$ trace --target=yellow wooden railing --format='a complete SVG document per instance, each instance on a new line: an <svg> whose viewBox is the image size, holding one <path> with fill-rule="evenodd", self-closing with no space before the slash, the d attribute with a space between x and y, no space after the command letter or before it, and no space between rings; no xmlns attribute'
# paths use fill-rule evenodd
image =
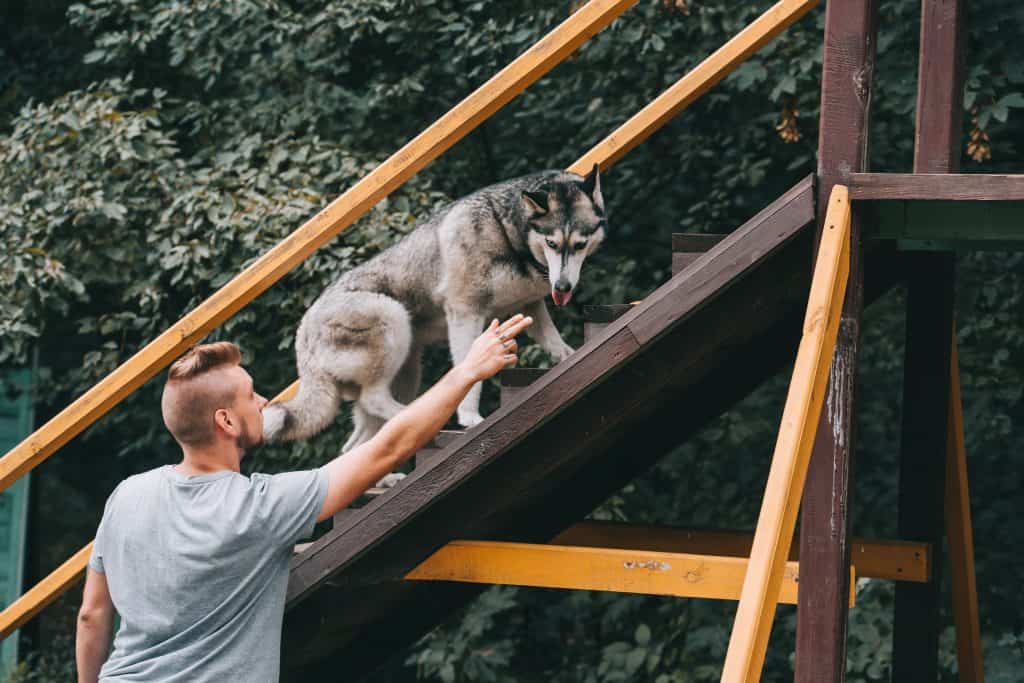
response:
<svg viewBox="0 0 1024 683"><path fill-rule="evenodd" d="M836 184L831 193L815 267L803 329L750 556L724 666L722 681L730 683L755 683L759 680L792 541L806 475L828 379L849 272L851 211L847 187Z"/></svg>
<svg viewBox="0 0 1024 683"><path fill-rule="evenodd" d="M0 492L51 455L198 341L247 304L441 154L632 6L637 0L591 0L579 10L370 173L245 270L0 459ZM689 104L732 72L738 65L818 4L821 0L781 0L574 163L567 170L583 175L596 164L607 169ZM0 638L7 636L71 586L84 569L89 555L82 549L47 578L0 613ZM298 386L296 381L274 399L280 401L293 396Z"/></svg>

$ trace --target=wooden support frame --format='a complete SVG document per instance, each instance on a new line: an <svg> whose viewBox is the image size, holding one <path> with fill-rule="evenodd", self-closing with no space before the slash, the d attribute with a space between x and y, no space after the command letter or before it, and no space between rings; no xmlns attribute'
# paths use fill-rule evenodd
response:
<svg viewBox="0 0 1024 683"><path fill-rule="evenodd" d="M907 325L903 393L903 413L898 502L898 529L900 538L930 542L934 549L932 581L926 584L896 584L892 679L908 683L934 683L937 677L940 625L941 579L946 457L938 457L948 446L951 351L955 270L954 255L946 253L907 253ZM964 0L922 0L914 169L915 174L954 173L958 170L961 146L966 28Z"/></svg>
<svg viewBox="0 0 1024 683"><path fill-rule="evenodd" d="M789 553L814 438L816 433L837 336L850 265L850 232L851 212L847 189L837 184L831 194L814 271L802 336L796 359L753 543L750 559L724 665L722 680L730 683L759 681L779 594L784 564Z"/></svg>
<svg viewBox="0 0 1024 683"><path fill-rule="evenodd" d="M841 683L845 678L848 611L845 599L847 568L851 561L850 523L852 458L855 451L854 413L864 285L860 212L851 207L850 242L850 274L827 386L826 409L821 411L807 474L801 515L800 546L805 568L797 615L797 635L794 680L800 683ZM826 8L820 105L818 157L818 231L824 228L832 188L849 172L867 170L868 131L876 48L877 0L849 0L839 3L829 3Z"/></svg>
<svg viewBox="0 0 1024 683"><path fill-rule="evenodd" d="M591 0L548 34L329 205L207 299L0 459L0 491L5 490L13 481L39 464L174 360L181 353L257 297L296 266L489 117L634 4L637 0Z"/></svg>
<svg viewBox="0 0 1024 683"><path fill-rule="evenodd" d="M175 356L248 303L298 263L436 157L549 69L556 53L559 61L605 26L637 0L591 0L581 10L421 134L392 157L196 309L15 448L0 460L0 491L55 452L173 360ZM737 67L745 59L813 8L821 0L782 0L569 167L570 172L587 173L595 162L605 170ZM307 251L247 298L224 302L235 294L227 291L267 261L272 261L293 240ZM397 173L386 191L343 225L323 226L341 212L340 204L370 183L386 165L389 173ZM437 146L423 152L424 140L444 135L458 109L465 117L475 109L479 110L471 126L458 132L458 137L443 137ZM499 87L508 87L509 71L523 70L538 60L540 65L513 85L519 90L498 93L486 114L479 100ZM297 394L300 382L296 380L270 400L274 403L289 400ZM223 309L219 320L199 313L215 303ZM379 182L384 183L388 176L382 173Z"/></svg>
<svg viewBox="0 0 1024 683"><path fill-rule="evenodd" d="M748 562L746 558L639 550L485 541L452 541L404 576L406 580L451 581L564 589L593 590L682 597L738 600ZM799 578L797 562L787 562L781 584L780 601L795 605ZM851 589L848 600L853 603L855 592Z"/></svg>
<svg viewBox="0 0 1024 683"><path fill-rule="evenodd" d="M959 677L960 683L984 683L984 664L974 562L974 550L960 386L960 376L955 332L951 344L948 441L946 466L945 516L950 562L950 578L957 647Z"/></svg>
<svg viewBox="0 0 1024 683"><path fill-rule="evenodd" d="M991 201L995 202L1024 201L1024 174L965 174L928 172L907 174L891 173L852 173L845 181L849 186L851 200L910 200Z"/></svg>
<svg viewBox="0 0 1024 683"><path fill-rule="evenodd" d="M560 545L627 549L747 558L750 554L753 542L753 532L718 529L690 529L668 526L585 521L574 525L552 539L551 544ZM894 540L852 539L851 554L857 567L857 576L887 580L924 582L929 580L931 550L927 544ZM792 544L788 561L799 561L799 544Z"/></svg>

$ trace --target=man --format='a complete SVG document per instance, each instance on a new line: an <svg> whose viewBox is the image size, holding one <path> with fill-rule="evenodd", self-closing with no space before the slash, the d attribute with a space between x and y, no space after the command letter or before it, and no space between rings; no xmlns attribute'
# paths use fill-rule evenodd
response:
<svg viewBox="0 0 1024 683"><path fill-rule="evenodd" d="M467 357L387 424L371 440L315 470L246 477L240 474L240 460L262 440L262 410L268 401L254 391L252 379L241 366L238 348L226 342L197 346L171 365L161 404L165 424L183 450L182 461L131 477L121 483L108 499L89 564L77 630L76 653L80 683L126 681L165 682L169 681L258 683L278 681L281 631L290 560L295 542L311 534L315 522L333 516L432 439L450 417L472 386L517 361L515 336L533 322L519 314L500 325L496 319L474 343ZM108 660L109 637L115 609L122 619Z"/></svg>

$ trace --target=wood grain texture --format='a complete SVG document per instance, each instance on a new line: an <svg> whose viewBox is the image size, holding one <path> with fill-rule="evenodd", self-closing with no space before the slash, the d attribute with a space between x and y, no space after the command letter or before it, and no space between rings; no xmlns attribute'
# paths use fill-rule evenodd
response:
<svg viewBox="0 0 1024 683"><path fill-rule="evenodd" d="M863 298L862 212L854 205L850 230L850 274L827 391L826 408L821 413L805 484L800 533L801 555L806 558L797 618L797 641L794 680L800 683L842 683L846 673L847 606L845 598L850 558L850 483L854 438L855 392ZM866 171L871 96L875 66L877 0L854 0L827 4L825 22L818 155L818 230L822 230L831 189L851 171Z"/></svg>
<svg viewBox="0 0 1024 683"><path fill-rule="evenodd" d="M660 551L485 541L453 541L443 547L406 575L407 580L452 581L491 584L602 591L726 600L738 600L747 564L746 558ZM797 562L788 562L785 567L780 602L795 604L799 582L799 568ZM851 605L854 597L852 591L849 597Z"/></svg>
<svg viewBox="0 0 1024 683"><path fill-rule="evenodd" d="M759 681L775 611L784 564L789 554L808 465L821 411L837 336L849 272L850 204L845 186L835 185L831 195L815 267L803 330L755 534L750 559L723 669L722 680L731 683Z"/></svg>
<svg viewBox="0 0 1024 683"><path fill-rule="evenodd" d="M585 521L573 525L551 540L553 544L657 551L732 557L749 557L753 540L753 532L717 529L689 529L669 526ZM930 579L930 547L926 544L894 540L855 539L851 540L851 551L860 577L893 580L923 582ZM799 561L799 544L793 543L788 557L789 561Z"/></svg>
<svg viewBox="0 0 1024 683"><path fill-rule="evenodd" d="M1024 175L932 173L907 174L885 173L854 173L848 176L852 200L940 200L963 201L1024 201Z"/></svg>
<svg viewBox="0 0 1024 683"><path fill-rule="evenodd" d="M179 355L258 296L308 256L354 222L358 218L585 42L637 1L633 0L592 0L334 201L188 314L0 459L0 491L5 490L13 481L36 466L174 360Z"/></svg>

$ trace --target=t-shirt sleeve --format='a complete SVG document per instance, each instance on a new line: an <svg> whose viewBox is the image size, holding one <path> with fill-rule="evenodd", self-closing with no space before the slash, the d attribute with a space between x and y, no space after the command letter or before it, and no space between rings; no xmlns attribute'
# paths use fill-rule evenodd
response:
<svg viewBox="0 0 1024 683"><path fill-rule="evenodd" d="M105 573L103 558L106 551L107 538L110 534L111 518L111 513L114 499L121 485L118 485L108 498L104 510L96 535L88 564L89 567L100 573Z"/></svg>
<svg viewBox="0 0 1024 683"><path fill-rule="evenodd" d="M259 478L258 485L261 498L261 520L266 526L266 531L285 545L290 545L312 535L317 516L322 509L328 491L328 475L324 467L320 469L290 472L274 475L252 475Z"/></svg>

